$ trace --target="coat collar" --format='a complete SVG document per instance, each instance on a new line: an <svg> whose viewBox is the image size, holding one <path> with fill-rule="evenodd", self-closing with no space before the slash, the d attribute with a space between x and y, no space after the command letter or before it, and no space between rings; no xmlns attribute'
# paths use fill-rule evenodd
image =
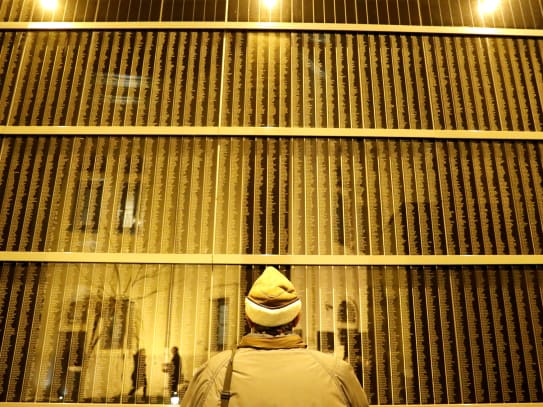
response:
<svg viewBox="0 0 543 407"><path fill-rule="evenodd" d="M238 348L275 349L282 349L303 348L307 347L300 336L293 334L274 336L263 334L256 334L252 333L246 335L242 338Z"/></svg>

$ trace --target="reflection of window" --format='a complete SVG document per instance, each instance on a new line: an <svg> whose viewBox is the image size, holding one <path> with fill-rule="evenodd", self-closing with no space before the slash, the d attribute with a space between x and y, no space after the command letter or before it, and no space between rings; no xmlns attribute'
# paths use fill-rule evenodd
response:
<svg viewBox="0 0 543 407"><path fill-rule="evenodd" d="M214 310L215 316L217 321L216 326L215 350L219 351L224 350L227 344L227 326L228 310L228 306L227 302L225 298L219 298L214 301Z"/></svg>
<svg viewBox="0 0 543 407"><path fill-rule="evenodd" d="M137 220L137 208L140 189L140 184L139 180L134 182L125 182L123 185L121 199L118 210L118 228L119 232L126 230L134 233Z"/></svg>
<svg viewBox="0 0 543 407"><path fill-rule="evenodd" d="M79 212L76 216L78 217L75 224L76 228L83 231L88 230L88 231L97 232L98 228L104 183L104 179L90 179L83 182L83 200Z"/></svg>
<svg viewBox="0 0 543 407"><path fill-rule="evenodd" d="M342 301L339 306L338 317L338 322L351 323L357 323L357 311L355 306L353 303L346 301Z"/></svg>
<svg viewBox="0 0 543 407"><path fill-rule="evenodd" d="M109 298L104 301L102 309L102 316L101 347L104 349L121 349L123 346L128 324L128 314L130 301L128 299L118 298Z"/></svg>

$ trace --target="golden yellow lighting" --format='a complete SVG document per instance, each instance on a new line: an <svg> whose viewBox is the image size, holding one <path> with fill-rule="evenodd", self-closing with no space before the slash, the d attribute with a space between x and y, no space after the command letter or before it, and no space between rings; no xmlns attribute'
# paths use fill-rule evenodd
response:
<svg viewBox="0 0 543 407"><path fill-rule="evenodd" d="M490 14L494 12L498 7L500 2L500 0L480 0L479 3L479 13L482 15Z"/></svg>
<svg viewBox="0 0 543 407"><path fill-rule="evenodd" d="M49 11L53 11L57 8L58 4L58 0L41 0L41 5L44 9Z"/></svg>
<svg viewBox="0 0 543 407"><path fill-rule="evenodd" d="M263 0L264 5L270 9L271 9L276 6L277 2L277 0Z"/></svg>

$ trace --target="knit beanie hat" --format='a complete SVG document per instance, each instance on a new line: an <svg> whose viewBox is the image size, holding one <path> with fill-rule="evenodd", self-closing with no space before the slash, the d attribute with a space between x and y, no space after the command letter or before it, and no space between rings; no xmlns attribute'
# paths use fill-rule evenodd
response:
<svg viewBox="0 0 543 407"><path fill-rule="evenodd" d="M268 266L254 283L245 300L245 309L247 317L253 322L259 325L269 327L274 327L286 324L294 320L301 310L301 301L297 294L293 285L285 276L274 267Z"/></svg>

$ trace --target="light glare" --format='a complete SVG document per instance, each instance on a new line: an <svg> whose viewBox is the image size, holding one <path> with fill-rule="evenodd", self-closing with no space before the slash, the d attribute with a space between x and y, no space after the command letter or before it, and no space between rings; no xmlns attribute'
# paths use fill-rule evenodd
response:
<svg viewBox="0 0 543 407"><path fill-rule="evenodd" d="M492 13L498 8L500 0L481 0L479 3L479 11L481 15L489 14Z"/></svg>
<svg viewBox="0 0 543 407"><path fill-rule="evenodd" d="M41 0L41 4L43 8L50 11L54 11L57 8L58 2L57 0Z"/></svg>
<svg viewBox="0 0 543 407"><path fill-rule="evenodd" d="M274 7L277 3L277 0L262 0L264 1L264 5L270 9Z"/></svg>

